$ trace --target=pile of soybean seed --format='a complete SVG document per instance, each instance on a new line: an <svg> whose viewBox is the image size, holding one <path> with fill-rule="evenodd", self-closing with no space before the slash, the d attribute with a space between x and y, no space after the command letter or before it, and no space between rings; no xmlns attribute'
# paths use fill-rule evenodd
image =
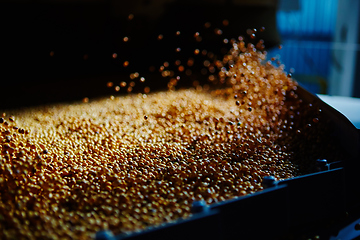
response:
<svg viewBox="0 0 360 240"><path fill-rule="evenodd" d="M190 89L144 94L132 94L77 103L36 107L15 112L4 113L0 120L0 238L49 239L65 238L78 239L91 239L98 230L109 229L116 234L138 230L191 216L191 203L196 200L204 200L207 205L261 191L263 176L274 176L279 180L301 175L309 162L299 158L315 159L322 155L320 143L326 128L321 118L321 110L303 102L297 94L297 83L285 73L282 66L275 66L270 62L265 62L265 54L250 44L246 46L241 40L224 59L220 75L224 83L222 88L215 90ZM319 146L314 151L308 146Z"/></svg>

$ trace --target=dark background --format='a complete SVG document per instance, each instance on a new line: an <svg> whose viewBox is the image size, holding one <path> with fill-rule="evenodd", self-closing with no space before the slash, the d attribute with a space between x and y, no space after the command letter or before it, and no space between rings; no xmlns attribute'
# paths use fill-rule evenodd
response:
<svg viewBox="0 0 360 240"><path fill-rule="evenodd" d="M170 4L164 4L163 11L152 12L151 7L154 1L135 1L139 6L133 3L120 3L112 1L67 2L57 1L51 2L33 1L15 2L0 2L1 26L1 42L0 109L13 108L56 102L80 100L86 97L108 96L116 93L113 88L107 88L106 83L111 80L116 86L122 81L129 81L129 74L136 71L147 79L145 83L135 83L134 92L142 92L145 85L154 90L166 88L166 83L157 70L164 61L170 62L169 69L176 69L173 63L178 59L185 63L189 57L194 57L196 63L191 69L194 77L199 76L205 56L193 56L194 48L204 49L221 57L231 46L222 42L224 38L236 38L240 35L246 35L247 28L267 28L257 37L264 39L267 47L272 47L280 43L276 28L275 14L276 5L237 5L227 2L206 4L202 1L185 3L175 1ZM190 86L192 79L179 71L176 75L182 75L180 86ZM128 15L135 12L137 8L145 9L130 20ZM194 32L199 32L203 40L197 43L194 38ZM214 30L218 28L223 31L223 35L215 35ZM229 21L228 27L221 24L225 18ZM159 33L164 36L163 41L156 40ZM205 22L211 22L211 28L204 28ZM130 61L128 68L123 66L124 61ZM148 70L151 65L157 69L153 72ZM130 37L128 42L122 41L125 36ZM177 47L181 47L181 52L174 52ZM176 31L181 31L180 36L175 35ZM112 53L117 53L117 58L112 57ZM126 93L123 89L119 93Z"/></svg>

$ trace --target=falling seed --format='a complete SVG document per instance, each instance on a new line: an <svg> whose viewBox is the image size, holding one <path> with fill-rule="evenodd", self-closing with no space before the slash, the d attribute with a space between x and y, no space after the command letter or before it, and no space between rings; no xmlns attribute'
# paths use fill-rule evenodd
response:
<svg viewBox="0 0 360 240"><path fill-rule="evenodd" d="M49 57L53 57L54 55L54 51L51 51L49 55L51 56Z"/></svg>
<svg viewBox="0 0 360 240"><path fill-rule="evenodd" d="M161 72L162 77L166 77L170 76L170 71L168 70L164 70L166 71L162 71L162 74Z"/></svg>
<svg viewBox="0 0 360 240"><path fill-rule="evenodd" d="M145 87L144 89L144 93L147 94L150 92L150 87Z"/></svg>
<svg viewBox="0 0 360 240"><path fill-rule="evenodd" d="M129 61L124 61L123 66L126 67L129 65Z"/></svg>
<svg viewBox="0 0 360 240"><path fill-rule="evenodd" d="M214 66L210 66L208 69L210 73L215 73L216 70Z"/></svg>
<svg viewBox="0 0 360 240"><path fill-rule="evenodd" d="M187 66L191 67L192 66L194 65L194 59L193 58L189 58L187 62Z"/></svg>
<svg viewBox="0 0 360 240"><path fill-rule="evenodd" d="M134 15L133 14L129 14L128 16L128 20L132 20L134 17Z"/></svg>
<svg viewBox="0 0 360 240"><path fill-rule="evenodd" d="M161 34L159 34L157 38L158 40L162 40L163 39L163 35Z"/></svg>
<svg viewBox="0 0 360 240"><path fill-rule="evenodd" d="M140 82L145 82L145 78L143 77L141 77L140 80Z"/></svg>
<svg viewBox="0 0 360 240"><path fill-rule="evenodd" d="M83 104L84 103L88 103L89 102L89 98L86 97L82 99Z"/></svg>
<svg viewBox="0 0 360 240"><path fill-rule="evenodd" d="M128 42L129 39L126 35L123 39L124 42Z"/></svg>
<svg viewBox="0 0 360 240"><path fill-rule="evenodd" d="M200 82L196 80L196 81L193 82L193 86L195 87L199 85L200 83Z"/></svg>
<svg viewBox="0 0 360 240"><path fill-rule="evenodd" d="M109 88L113 86L113 82L107 82L107 87L109 87Z"/></svg>
<svg viewBox="0 0 360 240"><path fill-rule="evenodd" d="M215 29L214 31L216 35L222 35L223 33L221 29Z"/></svg>
<svg viewBox="0 0 360 240"><path fill-rule="evenodd" d="M179 52L181 51L181 48L175 48L177 49L174 51Z"/></svg>
<svg viewBox="0 0 360 240"><path fill-rule="evenodd" d="M210 61L209 60L205 60L203 63L203 64L205 67L209 67L210 65Z"/></svg>
<svg viewBox="0 0 360 240"><path fill-rule="evenodd" d="M211 23L210 22L206 22L204 25L205 28L210 28L211 27Z"/></svg>
<svg viewBox="0 0 360 240"><path fill-rule="evenodd" d="M113 59L116 59L118 55L116 54L118 53L113 53L112 56Z"/></svg>
<svg viewBox="0 0 360 240"><path fill-rule="evenodd" d="M127 83L124 81L123 80L120 84L121 87L126 87Z"/></svg>
<svg viewBox="0 0 360 240"><path fill-rule="evenodd" d="M177 31L176 34L178 36L181 34L180 31Z"/></svg>
<svg viewBox="0 0 360 240"><path fill-rule="evenodd" d="M120 91L120 86L115 86L115 91L118 91L116 92Z"/></svg>
<svg viewBox="0 0 360 240"><path fill-rule="evenodd" d="M199 49L195 49L194 52L195 55L197 55L201 52L200 51Z"/></svg>
<svg viewBox="0 0 360 240"><path fill-rule="evenodd" d="M226 19L225 18L222 22L222 23L224 26L228 26L229 25L229 21Z"/></svg>

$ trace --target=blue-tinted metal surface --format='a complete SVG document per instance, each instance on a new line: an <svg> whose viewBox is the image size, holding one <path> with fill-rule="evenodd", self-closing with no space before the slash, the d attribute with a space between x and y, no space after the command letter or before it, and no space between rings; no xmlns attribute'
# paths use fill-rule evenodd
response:
<svg viewBox="0 0 360 240"><path fill-rule="evenodd" d="M282 40L282 50L275 48L269 50L269 59L274 56L281 55L281 61L286 67L286 71L290 71L291 68L295 69L295 73L294 78L301 83L308 90L313 93L327 93L326 85L324 91L322 86L323 82L327 84L327 78L330 72L332 61L331 50L333 46L333 37L335 32L335 28L337 13L338 0L298 0L299 8L291 11L284 10L280 8L277 12L277 27Z"/></svg>

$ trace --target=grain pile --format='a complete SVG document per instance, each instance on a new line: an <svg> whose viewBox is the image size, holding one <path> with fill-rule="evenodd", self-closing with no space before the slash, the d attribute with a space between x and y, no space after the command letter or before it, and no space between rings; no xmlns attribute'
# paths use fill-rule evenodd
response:
<svg viewBox="0 0 360 240"><path fill-rule="evenodd" d="M305 156L309 159L318 158L309 147L317 144L321 139L323 130L318 126L321 121L321 110L303 103L297 95L297 85L282 69L269 63L263 63L265 56L252 45L245 46L244 42L239 42L221 64L229 66L229 71L223 67L220 73L220 81L230 83L230 87L209 91L202 91L193 89L145 94L136 94L67 105L57 105L33 108L13 113L15 117L4 114L0 121L0 238L7 239L22 237L32 239L62 238L85 239L93 237L95 232L102 229L111 229L115 234L141 229L191 215L190 208L193 201L202 199L210 204L262 190L262 180L264 176L274 176L279 180L296 176L306 170L307 162L302 163L301 158Z"/></svg>

